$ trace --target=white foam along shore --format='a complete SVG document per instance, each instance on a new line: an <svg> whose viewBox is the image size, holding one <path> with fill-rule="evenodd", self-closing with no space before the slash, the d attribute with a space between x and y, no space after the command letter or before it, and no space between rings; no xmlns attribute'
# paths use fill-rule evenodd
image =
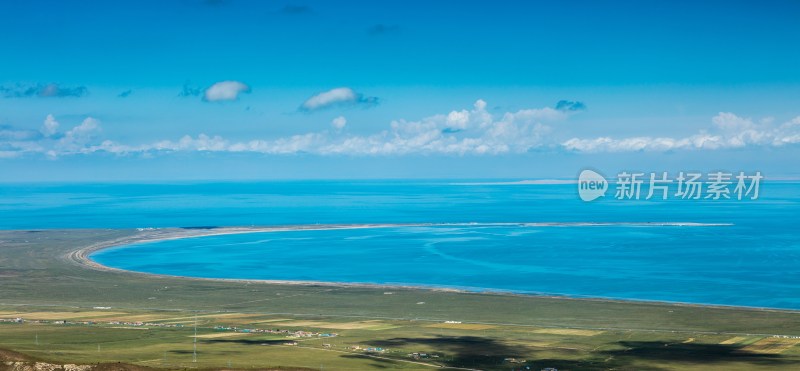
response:
<svg viewBox="0 0 800 371"><path fill-rule="evenodd" d="M729 226L733 226L733 223L710 223L688 222L567 222L545 223L524 223L525 226L545 227L550 226L563 226L567 227L574 226L627 226L660 227L667 227L671 226L678 227L708 227Z"/></svg>

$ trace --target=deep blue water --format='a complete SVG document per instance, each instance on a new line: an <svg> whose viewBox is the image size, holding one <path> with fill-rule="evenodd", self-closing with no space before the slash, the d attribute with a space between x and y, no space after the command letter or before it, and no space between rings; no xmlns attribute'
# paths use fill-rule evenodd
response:
<svg viewBox="0 0 800 371"><path fill-rule="evenodd" d="M666 201L622 201L604 198L591 203L581 202L573 185L465 185L446 182L383 181L344 182L305 181L301 182L175 184L69 184L0 186L0 229L59 228L106 228L354 223L641 222L730 223L734 225L693 227L616 225L563 227L475 225L283 232L217 236L142 244L100 251L91 257L106 265L145 272L204 277L331 281L424 285L523 292L800 309L800 183L763 183L759 200L694 201L673 199Z"/></svg>

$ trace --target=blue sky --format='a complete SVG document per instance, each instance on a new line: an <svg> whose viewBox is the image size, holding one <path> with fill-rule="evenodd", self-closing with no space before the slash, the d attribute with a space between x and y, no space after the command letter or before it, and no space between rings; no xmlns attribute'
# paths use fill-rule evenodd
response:
<svg viewBox="0 0 800 371"><path fill-rule="evenodd" d="M740 2L572 1L568 2L390 1L310 1L179 0L173 1L1 1L0 20L7 30L0 35L0 177L1 181L426 177L431 178L570 178L587 166L605 171L760 170L774 177L800 177L800 27L800 3L793 1Z"/></svg>

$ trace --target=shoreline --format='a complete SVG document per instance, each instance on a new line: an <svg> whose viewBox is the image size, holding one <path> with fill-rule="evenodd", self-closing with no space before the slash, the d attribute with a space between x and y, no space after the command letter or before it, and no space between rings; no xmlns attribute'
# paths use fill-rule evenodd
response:
<svg viewBox="0 0 800 371"><path fill-rule="evenodd" d="M479 295L534 297L565 300L658 305L685 307L714 308L757 311L798 313L799 309L700 303L656 300L617 298L546 293L509 291L489 288L475 288L439 287L431 285L414 285L305 280L283 280L199 277L161 274L135 271L106 266L91 260L90 255L101 250L135 244L179 239L238 234L301 231L320 231L324 230L410 227L503 226L559 227L580 226L630 226L653 227L717 227L734 225L727 223L704 223L682 222L648 223L629 222L599 223L578 222L574 223L562 223L387 223L365 224L329 224L247 227L214 227L137 229L139 233L121 238L97 243L71 251L61 256L61 259L78 266L101 271L133 274L153 277L176 278L191 280L221 282L255 283L281 285L318 286L340 288L354 288L420 290Z"/></svg>

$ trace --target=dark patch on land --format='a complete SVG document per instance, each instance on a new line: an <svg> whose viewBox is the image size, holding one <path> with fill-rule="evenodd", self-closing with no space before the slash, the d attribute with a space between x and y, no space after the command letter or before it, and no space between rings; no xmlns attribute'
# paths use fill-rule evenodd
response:
<svg viewBox="0 0 800 371"><path fill-rule="evenodd" d="M439 336L435 337L415 338L395 338L370 342L370 345L389 348L394 347L406 346L410 344L420 344L439 350L447 355L444 359L439 359L451 366L477 368L495 367L502 364L506 358L524 358L532 353L532 349L522 346L510 345L494 338L471 336Z"/></svg>

